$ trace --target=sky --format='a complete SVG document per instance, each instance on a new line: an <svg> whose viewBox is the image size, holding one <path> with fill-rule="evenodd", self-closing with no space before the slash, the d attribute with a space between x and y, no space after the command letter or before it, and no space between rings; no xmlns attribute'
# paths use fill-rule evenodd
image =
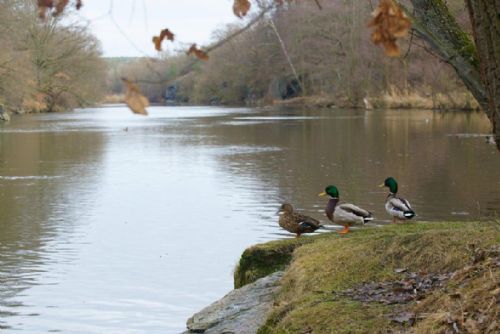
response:
<svg viewBox="0 0 500 334"><path fill-rule="evenodd" d="M175 34L176 43L163 41L163 49L169 52L184 51L192 44L205 45L211 41L212 32L228 23L235 23L239 20L232 12L232 0L83 0L84 5L75 18L83 23L89 22L92 31L102 43L103 52L105 57L136 56L157 56L158 52L154 50L152 39L153 35L158 35L161 29L168 28Z"/></svg>

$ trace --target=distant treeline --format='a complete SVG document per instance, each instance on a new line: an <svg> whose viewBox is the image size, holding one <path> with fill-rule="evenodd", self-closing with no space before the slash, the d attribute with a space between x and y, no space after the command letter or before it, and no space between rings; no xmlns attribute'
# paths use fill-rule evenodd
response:
<svg viewBox="0 0 500 334"><path fill-rule="evenodd" d="M477 104L458 78L452 68L438 59L418 38L409 36L401 45L402 53L401 58L390 58L369 40L371 31L367 25L372 9L369 2L357 1L323 1L322 11L311 1L293 3L275 11L247 31L210 53L210 60L199 63L187 73L182 72L189 60L185 55L163 55L162 59L143 58L125 62L115 62L108 79L111 94L118 94L123 90L120 77L124 76L139 83L144 94L154 102L170 100L200 104L265 104L282 100L287 101L295 97L326 104L360 106L364 104L386 107L460 108L476 108ZM468 20L461 0L449 0L447 4L467 30ZM215 40L219 42L243 25L228 25L214 34Z"/></svg>
<svg viewBox="0 0 500 334"><path fill-rule="evenodd" d="M101 51L99 43L89 32L87 28L73 24L67 26L62 24L62 17L55 18L49 17L44 21L39 19L34 0L0 0L0 108L14 112L47 112L65 110L77 107L90 105L102 99L103 92L106 84L106 65L101 56Z"/></svg>

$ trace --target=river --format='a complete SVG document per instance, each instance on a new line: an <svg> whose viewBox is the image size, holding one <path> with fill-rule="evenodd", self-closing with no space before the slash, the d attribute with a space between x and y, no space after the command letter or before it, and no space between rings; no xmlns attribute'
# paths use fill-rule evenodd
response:
<svg viewBox="0 0 500 334"><path fill-rule="evenodd" d="M16 116L9 122L0 125L0 333L121 333L167 334L182 332L187 317L232 290L232 272L242 251L252 244L290 236L278 227L276 211L282 201L290 202L305 213L323 219L324 198L316 197L328 184L337 184L342 199L372 210L376 218L373 227L390 221L383 207L387 190L376 187L389 175L400 182L400 193L411 201L420 221L488 219L500 210L500 156L493 145L486 144L485 136L490 130L487 118L478 113L418 111L294 110L204 107L151 107L149 117L134 115L121 105L63 113Z"/></svg>

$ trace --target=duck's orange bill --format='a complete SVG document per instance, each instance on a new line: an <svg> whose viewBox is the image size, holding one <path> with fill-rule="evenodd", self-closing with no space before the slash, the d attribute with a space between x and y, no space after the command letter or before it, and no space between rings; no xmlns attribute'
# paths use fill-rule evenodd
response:
<svg viewBox="0 0 500 334"><path fill-rule="evenodd" d="M377 186L381 188L386 186L385 185L384 183L383 183Z"/></svg>
<svg viewBox="0 0 500 334"><path fill-rule="evenodd" d="M327 195L326 192L321 192L323 193L319 193L318 196L323 196Z"/></svg>

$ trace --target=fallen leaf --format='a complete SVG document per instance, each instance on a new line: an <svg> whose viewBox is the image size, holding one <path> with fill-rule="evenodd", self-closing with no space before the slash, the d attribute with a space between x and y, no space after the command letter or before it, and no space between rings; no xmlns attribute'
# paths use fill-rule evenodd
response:
<svg viewBox="0 0 500 334"><path fill-rule="evenodd" d="M126 87L125 102L130 109L131 109L133 113L144 115L148 115L147 109L145 108L149 106L149 102L147 98L143 96L138 86L126 78L121 78Z"/></svg>
<svg viewBox="0 0 500 334"><path fill-rule="evenodd" d="M431 290L442 287L452 275L452 273L438 274L429 274L423 275L411 272L401 272L405 276L400 280L381 282L374 282L368 283L337 293L342 296L346 296L358 301L369 302L376 302L388 305L395 304L402 304L422 298Z"/></svg>
<svg viewBox="0 0 500 334"><path fill-rule="evenodd" d="M399 6L392 0L381 0L378 6L372 14L373 18L368 25L370 27L374 27L371 37L373 43L377 45L381 43L384 48L387 56L396 57L400 55L400 48L396 43L397 39L406 36L412 23Z"/></svg>
<svg viewBox="0 0 500 334"><path fill-rule="evenodd" d="M245 17L248 12L251 6L251 3L248 1L250 0L234 0L233 7L233 11L236 16L240 18Z"/></svg>
<svg viewBox="0 0 500 334"><path fill-rule="evenodd" d="M77 0L76 3L76 5L75 6L77 10L81 10L80 9L83 5L82 0Z"/></svg>
<svg viewBox="0 0 500 334"><path fill-rule="evenodd" d="M187 54L188 55L194 54L197 58L201 60L205 60L205 61L209 59L209 57L207 53L197 48L196 44L193 44L188 51Z"/></svg>
<svg viewBox="0 0 500 334"><path fill-rule="evenodd" d="M155 49L158 51L162 51L161 44L162 42L165 38L171 41L174 41L174 34L168 29L162 29L159 36L154 36L152 40L155 45Z"/></svg>

